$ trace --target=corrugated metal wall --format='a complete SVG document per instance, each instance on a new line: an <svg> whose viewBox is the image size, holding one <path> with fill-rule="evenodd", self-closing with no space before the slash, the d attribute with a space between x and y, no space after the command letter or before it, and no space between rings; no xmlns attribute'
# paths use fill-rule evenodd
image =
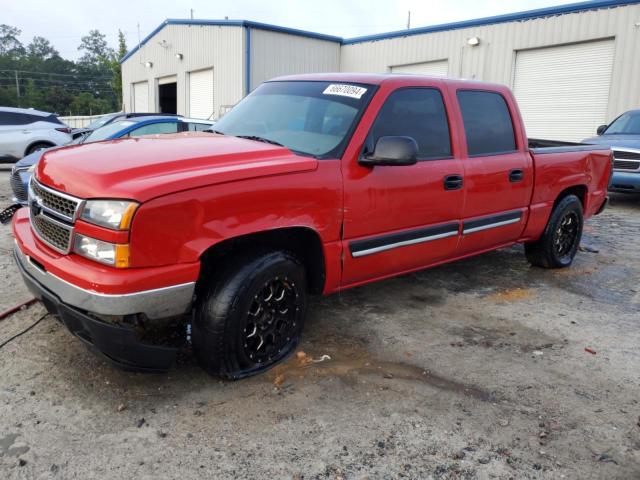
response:
<svg viewBox="0 0 640 480"><path fill-rule="evenodd" d="M251 37L250 43L251 47L251 66L250 70L251 82L251 90L261 83L272 78L283 75L303 73L336 72L340 69L340 44L335 42L252 28L250 33Z"/></svg>
<svg viewBox="0 0 640 480"><path fill-rule="evenodd" d="M448 59L450 76L501 83L513 87L513 81L516 53L520 50L609 38L615 38L615 49L612 79L606 118L610 120L623 111L640 106L640 15L640 4L626 6L567 14L545 18L483 26L352 44L343 45L340 57L340 70L348 72L389 72L391 66ZM480 46L472 47L467 45L467 39L478 36L481 41Z"/></svg>
<svg viewBox="0 0 640 480"><path fill-rule="evenodd" d="M235 105L244 95L244 56L245 41L244 28L231 26L167 25L128 59L122 64L123 80L123 91L125 111L131 111L132 107L131 101L132 83L144 81L149 81L149 108L157 112L157 78L173 75L177 75L177 113L188 116L188 72L214 67L214 105L216 114L227 105ZM152 68L144 67L147 61L154 63ZM184 56L181 60L175 57L178 52Z"/></svg>

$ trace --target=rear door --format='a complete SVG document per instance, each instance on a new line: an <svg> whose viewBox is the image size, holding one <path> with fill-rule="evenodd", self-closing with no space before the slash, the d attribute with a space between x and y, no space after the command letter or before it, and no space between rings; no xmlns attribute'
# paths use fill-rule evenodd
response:
<svg viewBox="0 0 640 480"><path fill-rule="evenodd" d="M521 234L526 223L533 185L533 173L532 160L524 140L524 135L515 119L519 119L517 110L513 110L515 103L509 103L508 98L500 92L459 88L455 93L464 129L463 149L466 149L464 163L465 200L462 214L463 224L462 236L458 250L459 255L477 252L517 240Z"/></svg>
<svg viewBox="0 0 640 480"><path fill-rule="evenodd" d="M423 267L449 257L455 252L458 239L463 192L461 183L451 182L447 188L445 178L461 177L463 172L462 164L452 147L450 123L439 82L434 80L434 86L399 88L386 94L381 90L370 107L379 109L365 140L360 156L372 151L378 139L384 136L410 136L419 144L418 164L407 166L383 166L367 167L359 164L357 155L353 158L346 158L343 166L344 184L344 247L343 286L351 285Z"/></svg>

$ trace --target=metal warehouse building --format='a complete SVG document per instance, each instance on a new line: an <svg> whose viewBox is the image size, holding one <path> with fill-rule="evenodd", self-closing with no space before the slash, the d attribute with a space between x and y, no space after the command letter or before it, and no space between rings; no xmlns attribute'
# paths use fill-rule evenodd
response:
<svg viewBox="0 0 640 480"><path fill-rule="evenodd" d="M122 59L124 106L127 111L173 112L200 118L218 118L263 81L284 74L318 72L375 72L416 73L482 80L510 85L518 99L530 137L577 141L594 134L598 125L607 123L626 110L640 107L640 1L596 0L499 16L348 39L247 21L223 20L167 20Z"/></svg>

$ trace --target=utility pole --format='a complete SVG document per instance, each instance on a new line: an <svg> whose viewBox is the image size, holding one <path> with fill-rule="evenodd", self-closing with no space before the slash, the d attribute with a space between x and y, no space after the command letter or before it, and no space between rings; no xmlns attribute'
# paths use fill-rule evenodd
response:
<svg viewBox="0 0 640 480"><path fill-rule="evenodd" d="M19 83L18 72L19 71L15 70L15 76L16 88L16 92L18 104L20 103L20 96Z"/></svg>
<svg viewBox="0 0 640 480"><path fill-rule="evenodd" d="M410 29L411 17L411 11L408 11L407 25L407 29Z"/></svg>

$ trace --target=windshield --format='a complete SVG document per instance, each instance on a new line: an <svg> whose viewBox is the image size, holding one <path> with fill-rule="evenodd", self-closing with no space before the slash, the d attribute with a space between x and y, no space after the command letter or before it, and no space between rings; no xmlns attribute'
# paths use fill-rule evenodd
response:
<svg viewBox="0 0 640 480"><path fill-rule="evenodd" d="M102 126L109 121L114 118L115 115L104 115L93 122L86 127L90 129L94 130Z"/></svg>
<svg viewBox="0 0 640 480"><path fill-rule="evenodd" d="M92 142L105 140L122 130L130 126L135 124L136 122L128 120L124 120L122 121L117 121L95 130L85 137L82 143L88 143Z"/></svg>
<svg viewBox="0 0 640 480"><path fill-rule="evenodd" d="M337 158L341 156L352 130L372 95L374 88L370 85L361 85L330 82L285 81L264 83L236 106L214 125L213 129L226 135L249 137L256 137L280 144L297 153L309 155L319 158Z"/></svg>
<svg viewBox="0 0 640 480"><path fill-rule="evenodd" d="M636 111L632 112L627 112L619 117L611 123L604 133L605 135L620 134L625 134L640 135L640 111Z"/></svg>

